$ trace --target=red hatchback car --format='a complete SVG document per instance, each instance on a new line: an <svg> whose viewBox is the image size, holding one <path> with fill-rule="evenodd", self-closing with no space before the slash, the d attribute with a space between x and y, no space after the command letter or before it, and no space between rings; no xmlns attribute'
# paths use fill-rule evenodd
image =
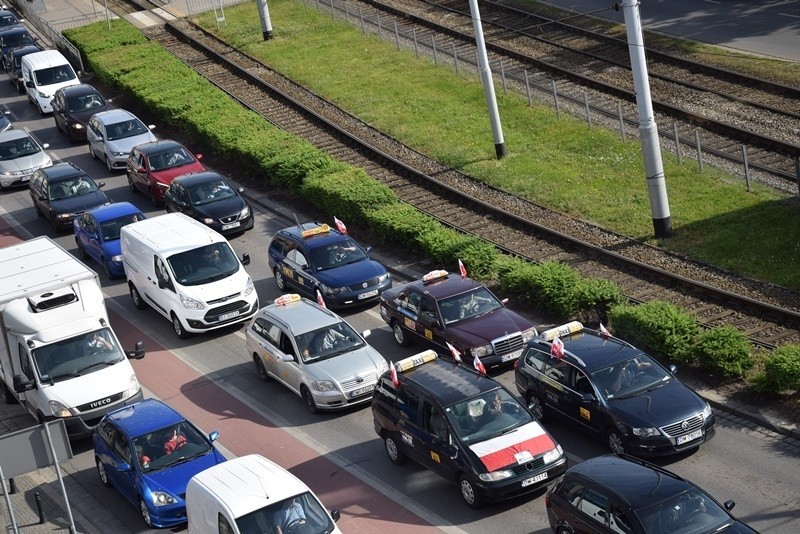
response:
<svg viewBox="0 0 800 534"><path fill-rule="evenodd" d="M133 148L127 160L127 176L130 189L134 192L138 191L143 193L149 197L155 207L164 204L164 194L174 178L187 173L205 171L205 167L200 162L201 154L193 155L184 145L172 140L159 140L152 142L144 143Z"/></svg>

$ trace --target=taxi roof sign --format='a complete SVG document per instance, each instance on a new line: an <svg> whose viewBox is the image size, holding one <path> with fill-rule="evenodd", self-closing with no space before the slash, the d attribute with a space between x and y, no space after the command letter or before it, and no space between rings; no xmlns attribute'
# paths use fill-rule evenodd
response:
<svg viewBox="0 0 800 534"><path fill-rule="evenodd" d="M325 233L329 233L331 229L328 224L324 223L324 224L302 231L300 235L303 238L305 238Z"/></svg>
<svg viewBox="0 0 800 534"><path fill-rule="evenodd" d="M285 294L279 297L274 300L274 304L277 306L284 306L291 303L296 302L301 300L301 296L298 294Z"/></svg>
<svg viewBox="0 0 800 534"><path fill-rule="evenodd" d="M403 372L409 370L435 360L439 357L433 349L429 349L399 361L394 365L398 372Z"/></svg>
<svg viewBox="0 0 800 534"><path fill-rule="evenodd" d="M422 277L423 282L430 282L438 279L447 277L449 275L448 271L444 270L433 270L426 274Z"/></svg>
<svg viewBox="0 0 800 534"><path fill-rule="evenodd" d="M583 326L581 322L577 321L573 321L545 331L540 334L540 337L546 341L551 341L556 337L563 337L583 330Z"/></svg>

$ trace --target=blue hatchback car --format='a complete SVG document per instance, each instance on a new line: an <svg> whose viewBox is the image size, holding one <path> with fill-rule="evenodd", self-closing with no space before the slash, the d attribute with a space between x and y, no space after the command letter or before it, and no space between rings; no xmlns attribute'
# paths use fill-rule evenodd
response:
<svg viewBox="0 0 800 534"><path fill-rule="evenodd" d="M92 209L75 218L73 224L75 239L79 254L82 259L90 258L101 265L104 273L109 278L124 276L120 244L120 231L123 226L144 219L145 215L133 204L126 202L120 202Z"/></svg>
<svg viewBox="0 0 800 534"><path fill-rule="evenodd" d="M95 462L101 482L107 487L114 487L139 510L148 527L170 527L187 522L185 499L186 487L191 477L207 468L226 461L211 443L220 435L215 431L207 436L174 410L157 399L146 399L140 402L110 412L100 421L93 434Z"/></svg>
<svg viewBox="0 0 800 534"><path fill-rule="evenodd" d="M276 233L268 249L268 262L274 274L277 286L283 292L301 292L313 299L317 299L317 290L321 294L327 307L340 308L378 301L381 293L392 286L391 276L383 265L369 257L370 247L363 247L350 237L324 224L313 222L286 228Z"/></svg>

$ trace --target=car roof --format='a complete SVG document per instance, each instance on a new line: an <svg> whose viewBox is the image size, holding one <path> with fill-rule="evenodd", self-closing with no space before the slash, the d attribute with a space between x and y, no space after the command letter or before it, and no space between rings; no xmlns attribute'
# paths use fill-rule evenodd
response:
<svg viewBox="0 0 800 534"><path fill-rule="evenodd" d="M436 300L438 300L469 291L482 286L482 284L468 277L462 277L457 274L449 273L446 271L433 271L426 276L431 275L431 281L419 280L413 281L401 286L394 286L398 293L407 288L413 288L421 291L429 295Z"/></svg>
<svg viewBox="0 0 800 534"><path fill-rule="evenodd" d="M453 404L498 388L500 384L493 379L478 372L465 364L457 364L454 360L437 358L415 366L408 370L399 372L398 377L401 381L414 384L440 403L444 408ZM434 354L432 350L414 357L424 354ZM398 362L398 366L402 366L402 363Z"/></svg>
<svg viewBox="0 0 800 534"><path fill-rule="evenodd" d="M213 171L198 171L184 174L176 178L174 181L186 187L191 187L199 184L222 180L227 180L225 177L218 173Z"/></svg>
<svg viewBox="0 0 800 534"><path fill-rule="evenodd" d="M596 457L572 466L565 475L567 479L576 478L585 482L592 481L614 492L630 504L632 508L639 509L657 503L675 496L695 486L677 475L665 469L642 460L626 456L605 455Z"/></svg>
<svg viewBox="0 0 800 534"><path fill-rule="evenodd" d="M23 130L12 129L4 132L0 133L0 142L4 142L12 140L27 138L31 137L29 133Z"/></svg>
<svg viewBox="0 0 800 534"><path fill-rule="evenodd" d="M40 47L34 44L26 44L11 49L10 51L14 56L25 55L36 52L43 51Z"/></svg>
<svg viewBox="0 0 800 534"><path fill-rule="evenodd" d="M123 407L108 413L106 417L113 422L129 436L136 437L186 420L179 413L158 399L149 398L128 406Z"/></svg>
<svg viewBox="0 0 800 534"><path fill-rule="evenodd" d="M631 359L643 353L640 350L621 339L610 336L606 336L595 330L584 327L579 321L572 322L543 332L529 342L530 345L545 352L550 352L552 339L557 335L564 345L564 359L569 362L590 373Z"/></svg>
<svg viewBox="0 0 800 534"><path fill-rule="evenodd" d="M23 26L19 25L14 25L16 26L11 26L0 30L0 36L19 34L25 33L30 34L27 29Z"/></svg>
<svg viewBox="0 0 800 534"><path fill-rule="evenodd" d="M294 334L297 335L326 326L344 321L337 314L320 306L308 299L299 297L299 295L293 294L289 296L293 301L286 304L278 304L274 302L262 308L257 316L268 314Z"/></svg>
<svg viewBox="0 0 800 534"><path fill-rule="evenodd" d="M148 155L177 147L183 147L183 145L175 140L167 139L151 141L140 144L135 147L138 150Z"/></svg>
<svg viewBox="0 0 800 534"><path fill-rule="evenodd" d="M96 117L102 124L114 124L120 122L137 118L134 114L126 110L118 108L108 110L99 112L93 115L92 117Z"/></svg>
<svg viewBox="0 0 800 534"><path fill-rule="evenodd" d="M295 241L300 241L304 243L308 249L314 249L345 240L346 236L334 228L326 224L315 222L307 222L300 224L285 228L279 231L277 235L282 235L290 237ZM306 238L302 236L303 232L307 232Z"/></svg>
<svg viewBox="0 0 800 534"><path fill-rule="evenodd" d="M55 182L70 178L79 175L89 175L70 161L64 163L60 163L40 169L47 177L49 182Z"/></svg>
<svg viewBox="0 0 800 534"><path fill-rule="evenodd" d="M156 216L124 226L122 230L123 237L126 233L134 234L151 249L157 250L167 258L174 254L216 243L229 243L223 236L204 224L180 212L173 212Z"/></svg>
<svg viewBox="0 0 800 534"><path fill-rule="evenodd" d="M107 220L114 219L121 216L141 213L140 209L134 205L128 202L117 202L107 205L94 208L89 211L99 223Z"/></svg>
<svg viewBox="0 0 800 534"><path fill-rule="evenodd" d="M92 86L88 84L78 84L60 88L57 92L62 92L66 96L81 96L89 94L99 94L99 91Z"/></svg>

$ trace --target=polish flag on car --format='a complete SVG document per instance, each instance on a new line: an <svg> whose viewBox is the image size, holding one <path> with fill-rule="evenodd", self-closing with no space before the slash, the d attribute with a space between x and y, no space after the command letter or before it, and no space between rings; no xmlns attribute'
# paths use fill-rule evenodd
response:
<svg viewBox="0 0 800 534"><path fill-rule="evenodd" d="M334 215L334 221L337 228L342 234L348 234L347 229L344 223L336 217Z"/></svg>
<svg viewBox="0 0 800 534"><path fill-rule="evenodd" d="M468 273L461 259L458 259L458 265L460 274L462 278L466 278Z"/></svg>
<svg viewBox="0 0 800 534"><path fill-rule="evenodd" d="M316 291L316 296L317 304L322 307L326 309L326 305L324 301L323 297L318 289Z"/></svg>
<svg viewBox="0 0 800 534"><path fill-rule="evenodd" d="M562 341L561 341L559 337L555 337L552 342L551 347L551 355L558 360L562 359L564 355L564 345Z"/></svg>
<svg viewBox="0 0 800 534"><path fill-rule="evenodd" d="M392 361L389 365L390 373L390 377L393 384L395 388L399 387L399 379L397 373L397 371Z"/></svg>
<svg viewBox="0 0 800 534"><path fill-rule="evenodd" d="M601 322L599 325L599 329L602 336L607 338L611 336L609 332L606 328Z"/></svg>
<svg viewBox="0 0 800 534"><path fill-rule="evenodd" d="M447 341L446 344L456 362L461 363L462 361L461 357L461 353L451 344Z"/></svg>
<svg viewBox="0 0 800 534"><path fill-rule="evenodd" d="M486 370L485 367L477 355L474 357L473 364L474 368L480 373L484 375L486 374Z"/></svg>

